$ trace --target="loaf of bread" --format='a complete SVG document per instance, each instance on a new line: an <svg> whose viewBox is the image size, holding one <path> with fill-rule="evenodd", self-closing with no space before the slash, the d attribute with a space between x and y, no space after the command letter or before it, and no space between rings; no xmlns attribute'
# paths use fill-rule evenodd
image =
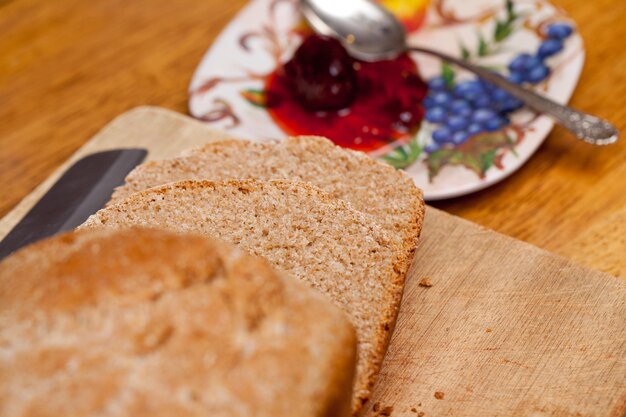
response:
<svg viewBox="0 0 626 417"><path fill-rule="evenodd" d="M368 399L386 351L401 301L405 275L406 251L368 216L352 208L349 204L305 183L280 180L268 181L246 180L231 180L222 182L202 181L185 181L154 188L131 195L128 199L109 206L92 216L83 227L126 227L130 225L150 226L185 232L198 232L217 236L265 258L276 267L297 277L329 296L334 303L345 311L357 331L358 349L358 361L354 389L353 412L357 413Z"/></svg>
<svg viewBox="0 0 626 417"><path fill-rule="evenodd" d="M292 137L280 142L262 144L238 140L229 140L210 143L201 148L187 152L185 156L168 160L148 162L137 167L126 177L126 184L115 191L111 201L120 201L134 192L181 180L278 179L298 180L310 183L334 196L350 203L355 209L373 216L376 222L390 232L391 236L400 240L408 262L412 259L423 222L424 206L421 192L406 174L384 163L375 160L363 153L346 149L335 145L326 138L310 137Z"/></svg>
<svg viewBox="0 0 626 417"><path fill-rule="evenodd" d="M23 249L0 263L0 416L105 416L118 417L157 416L270 417L345 417L350 415L350 396L355 364L355 334L343 313L318 293L285 274L276 272L265 262L225 243L202 236L191 236L147 229L105 230L86 230L62 235Z"/></svg>

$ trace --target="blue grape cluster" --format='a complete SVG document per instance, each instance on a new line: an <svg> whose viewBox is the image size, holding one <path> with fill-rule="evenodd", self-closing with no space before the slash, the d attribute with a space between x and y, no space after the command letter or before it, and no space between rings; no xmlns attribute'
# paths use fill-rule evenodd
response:
<svg viewBox="0 0 626 417"><path fill-rule="evenodd" d="M508 65L509 73L508 79L517 84L527 83L536 84L544 80L549 75L550 71L545 63L545 59L557 54L563 50L564 46L564 40L572 34L573 30L570 25L562 23L553 23L546 28L545 34L547 37L540 45L535 55L525 54L527 53L517 55Z"/></svg>
<svg viewBox="0 0 626 417"><path fill-rule="evenodd" d="M425 119L438 127L432 133L433 141L424 149L428 153L435 152L445 145L459 146L476 134L500 130L510 123L509 114L521 108L523 103L508 93L481 79L462 81L453 85L441 75L428 80L429 93L423 102L426 110ZM509 72L508 79L517 84L535 84L545 79L550 71L544 62L545 58L555 55L563 49L563 41L572 34L572 27L562 23L555 23L547 27L546 33L547 37L541 44L536 55L520 54L513 59L508 66Z"/></svg>
<svg viewBox="0 0 626 417"><path fill-rule="evenodd" d="M426 110L425 119L439 127L432 133L433 142L426 146L426 152L430 153L435 151L445 144L460 145L467 141L471 136L484 132L496 131L509 124L508 114L522 107L521 101L502 90L483 80L469 80L460 82L450 87L442 77L436 77L428 81L429 93L424 102Z"/></svg>

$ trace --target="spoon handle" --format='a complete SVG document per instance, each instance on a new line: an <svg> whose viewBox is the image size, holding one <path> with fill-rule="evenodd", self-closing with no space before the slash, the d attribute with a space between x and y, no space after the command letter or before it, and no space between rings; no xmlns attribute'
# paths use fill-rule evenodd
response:
<svg viewBox="0 0 626 417"><path fill-rule="evenodd" d="M617 142L619 135L617 129L607 121L564 105L559 104L536 93L513 83L496 73L451 56L430 49L418 47L408 47L407 51L424 53L438 57L476 74L481 78L521 100L526 106L538 112L549 115L561 125L572 132L579 138L589 143L597 145L605 145Z"/></svg>

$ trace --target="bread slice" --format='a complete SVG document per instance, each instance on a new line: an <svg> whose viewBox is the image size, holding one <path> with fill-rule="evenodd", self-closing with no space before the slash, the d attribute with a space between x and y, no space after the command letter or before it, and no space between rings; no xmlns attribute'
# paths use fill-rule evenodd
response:
<svg viewBox="0 0 626 417"><path fill-rule="evenodd" d="M365 215L344 202L305 183L280 180L270 181L233 180L223 182L197 181L184 181L152 189L132 195L128 199L99 211L85 223L84 227L146 225L181 231L199 232L218 236L270 261L274 266L303 280L329 296L335 304L345 311L357 331L358 347L358 363L355 381L353 411L357 413L368 399L388 345L401 300L404 280L404 253L382 228Z"/></svg>
<svg viewBox="0 0 626 417"><path fill-rule="evenodd" d="M127 176L125 185L117 189L112 197L112 201L120 201L134 192L180 180L279 179L297 180L308 182L338 198L348 201L356 209L374 217L375 221L402 242L407 260L411 262L422 226L425 207L421 192L404 172L375 160L363 153L346 149L335 145L330 140L320 137L304 136L289 138L283 141L264 144L238 140L229 140L210 143L201 148L187 152L185 156L168 160L148 162L137 167Z"/></svg>
<svg viewBox="0 0 626 417"><path fill-rule="evenodd" d="M278 416L343 417L350 415L350 392L355 363L355 334L344 315L317 292L283 274L274 272L266 262L219 241L200 236L185 236L160 230L90 230L59 236L24 249L0 263L0 416L156 416L274 417Z"/></svg>

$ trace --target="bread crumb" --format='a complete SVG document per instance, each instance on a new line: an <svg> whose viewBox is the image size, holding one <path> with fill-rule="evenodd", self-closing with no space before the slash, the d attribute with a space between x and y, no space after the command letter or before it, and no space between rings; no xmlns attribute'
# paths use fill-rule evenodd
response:
<svg viewBox="0 0 626 417"><path fill-rule="evenodd" d="M380 412L380 416L390 416L393 410L393 406L385 406Z"/></svg>
<svg viewBox="0 0 626 417"><path fill-rule="evenodd" d="M414 407L412 407L410 411L416 413L417 413L417 409Z"/></svg>
<svg viewBox="0 0 626 417"><path fill-rule="evenodd" d="M488 333L491 333L492 331L492 329L491 328L487 328L485 331Z"/></svg>
<svg viewBox="0 0 626 417"><path fill-rule="evenodd" d="M426 414L423 412L419 412L417 416L418 417L422 417Z"/></svg>
<svg viewBox="0 0 626 417"><path fill-rule="evenodd" d="M427 277L425 277L421 279L419 283L419 286L426 287L432 287L433 284L432 283L431 279Z"/></svg>
<svg viewBox="0 0 626 417"><path fill-rule="evenodd" d="M378 412L380 409L380 404L379 402L375 402L377 403L373 404L373 408L372 408L374 412Z"/></svg>
<svg viewBox="0 0 626 417"><path fill-rule="evenodd" d="M436 391L434 394L434 397L439 400L445 399L444 398L444 393L440 391Z"/></svg>

